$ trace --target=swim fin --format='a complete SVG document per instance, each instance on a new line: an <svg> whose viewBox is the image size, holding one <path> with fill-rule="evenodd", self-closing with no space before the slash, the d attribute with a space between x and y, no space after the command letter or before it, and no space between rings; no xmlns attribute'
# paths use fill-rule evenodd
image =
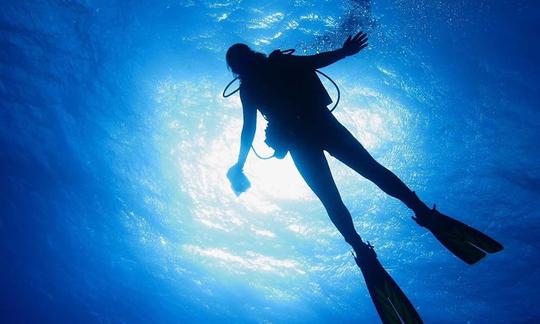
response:
<svg viewBox="0 0 540 324"><path fill-rule="evenodd" d="M456 256L465 262L472 265L479 261L489 253L495 253L500 251L504 248L500 243L481 232L461 222L439 212L435 205L428 213L417 215L413 218L419 225L424 227L431 231L436 238L451 252Z"/></svg>
<svg viewBox="0 0 540 324"><path fill-rule="evenodd" d="M378 260L373 248L370 244L360 243L363 245L355 249L356 255L353 254L355 260L363 275L369 292L378 313L383 323L424 323L411 303L396 283L384 269Z"/></svg>

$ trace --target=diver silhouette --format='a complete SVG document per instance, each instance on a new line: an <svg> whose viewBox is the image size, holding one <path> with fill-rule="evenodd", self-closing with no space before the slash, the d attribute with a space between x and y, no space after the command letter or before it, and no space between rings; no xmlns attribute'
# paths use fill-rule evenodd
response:
<svg viewBox="0 0 540 324"><path fill-rule="evenodd" d="M355 229L351 215L342 200L323 151L327 152L361 175L374 183L387 194L400 200L415 213L414 220L420 225L430 230L439 241L454 254L468 264L475 264L488 253L494 253L503 249L502 245L484 234L462 223L439 212L435 207L430 208L392 172L376 161L361 144L334 116L327 107L332 101L315 71L359 52L368 46L366 33L360 32L354 36L349 36L340 49L308 56L297 56L278 50L273 51L269 56L254 51L244 44L234 44L227 50L226 59L229 68L240 80L240 95L243 111L243 123L238 161L227 173L233 189L237 195L247 190L251 184L242 171L255 135L257 110L268 120L265 142L275 150L275 157L282 158L289 152L296 167L307 184L323 204L332 222L355 253L354 258L362 273L373 301L382 320L386 323L420 323L421 319L407 298L380 264L371 245L364 243Z"/></svg>

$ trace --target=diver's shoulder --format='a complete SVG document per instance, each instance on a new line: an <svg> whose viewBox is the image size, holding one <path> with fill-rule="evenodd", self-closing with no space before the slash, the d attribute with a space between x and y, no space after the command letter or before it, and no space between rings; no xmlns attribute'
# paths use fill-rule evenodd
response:
<svg viewBox="0 0 540 324"><path fill-rule="evenodd" d="M268 61L271 62L283 62L290 61L292 55L290 54L283 53L281 50L277 49L273 51L272 51L268 57Z"/></svg>
<svg viewBox="0 0 540 324"><path fill-rule="evenodd" d="M269 55L268 59L269 65L272 69L281 70L285 69L286 70L291 70L302 69L305 65L305 61L302 56L298 56L288 52L282 52L279 50L275 50Z"/></svg>

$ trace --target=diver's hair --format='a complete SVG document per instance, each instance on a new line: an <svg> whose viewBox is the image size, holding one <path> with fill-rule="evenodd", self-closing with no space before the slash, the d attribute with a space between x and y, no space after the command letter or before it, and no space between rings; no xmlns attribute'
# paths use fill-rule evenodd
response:
<svg viewBox="0 0 540 324"><path fill-rule="evenodd" d="M241 78L256 68L256 63L260 62L266 58L266 55L262 53L254 51L245 44L240 43L236 43L229 48L226 54L226 61L229 68L233 73Z"/></svg>

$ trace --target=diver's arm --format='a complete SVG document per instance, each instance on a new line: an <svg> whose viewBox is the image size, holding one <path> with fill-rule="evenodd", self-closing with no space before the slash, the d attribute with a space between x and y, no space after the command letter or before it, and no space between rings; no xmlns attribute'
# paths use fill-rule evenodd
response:
<svg viewBox="0 0 540 324"><path fill-rule="evenodd" d="M341 49L332 51L324 52L313 55L305 56L294 56L297 60L308 66L313 69L323 68L336 62L346 57L345 52Z"/></svg>
<svg viewBox="0 0 540 324"><path fill-rule="evenodd" d="M240 94L243 110L243 125L241 135L240 148L237 163L230 168L227 173L227 176L231 184L231 187L237 196L249 189L250 185L249 179L245 175L243 172L243 168L253 141L256 129L256 108L240 90Z"/></svg>
<svg viewBox="0 0 540 324"><path fill-rule="evenodd" d="M254 138L256 129L256 109L254 105L241 92L240 95L243 111L243 125L241 133L240 148L237 165L241 169L243 169L246 160Z"/></svg>
<svg viewBox="0 0 540 324"><path fill-rule="evenodd" d="M343 47L337 50L326 52L320 53L315 55L305 56L293 56L297 59L302 61L309 66L314 69L322 68L332 64L348 56L354 55L367 46L367 33L360 32L353 37L349 36L343 45Z"/></svg>

